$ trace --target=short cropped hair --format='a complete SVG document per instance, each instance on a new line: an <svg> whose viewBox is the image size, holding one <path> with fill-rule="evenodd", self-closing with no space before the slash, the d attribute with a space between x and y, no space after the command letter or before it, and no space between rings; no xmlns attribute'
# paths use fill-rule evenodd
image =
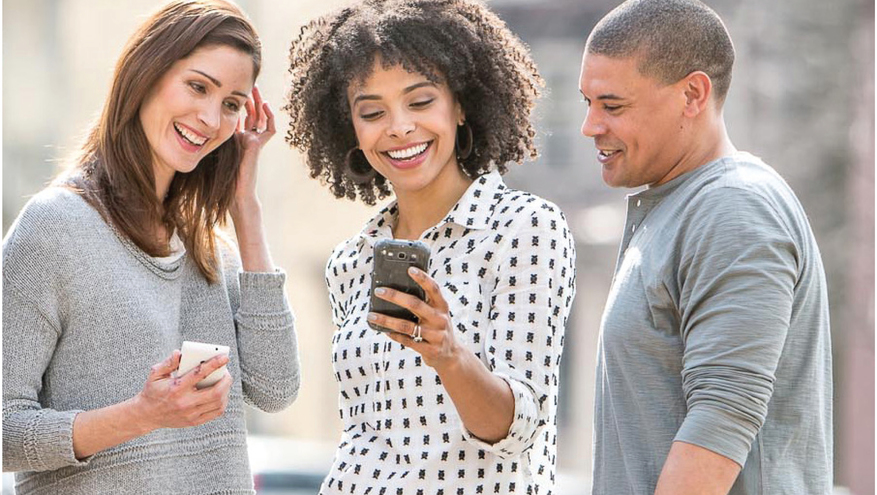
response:
<svg viewBox="0 0 877 495"><path fill-rule="evenodd" d="M530 120L531 111L544 83L526 47L493 12L479 2L468 0L366 0L314 20L304 26L290 49L290 86L283 109L290 115L290 127L286 138L289 144L305 153L311 177L325 180L334 196L354 200L358 198L370 205L390 194L389 184L380 174L364 180L356 178L346 164L346 156L357 144L347 99L347 85L365 81L370 76L376 56L380 56L384 68L399 65L410 71L420 73L432 81L446 84L461 106L473 134L472 152L459 163L463 171L473 178L495 169L505 173L507 162L518 162L537 156L534 140L535 132Z"/></svg>
<svg viewBox="0 0 877 495"><path fill-rule="evenodd" d="M646 76L655 78L667 84L675 83L694 71L702 71L710 77L716 101L719 105L723 103L731 83L732 68L735 56L734 47L724 24L713 10L698 0L627 0L608 14L595 26L587 41L586 52L616 58L638 57L639 61L639 72Z"/></svg>

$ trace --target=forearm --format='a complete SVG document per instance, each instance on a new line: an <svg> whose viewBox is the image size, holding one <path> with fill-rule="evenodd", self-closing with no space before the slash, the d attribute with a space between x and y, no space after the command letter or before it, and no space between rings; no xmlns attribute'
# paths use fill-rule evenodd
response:
<svg viewBox="0 0 877 495"><path fill-rule="evenodd" d="M77 415L73 424L73 447L76 458L81 459L141 436L153 430L137 412L136 397L123 402L95 410L82 412Z"/></svg>
<svg viewBox="0 0 877 495"><path fill-rule="evenodd" d="M672 445L664 465L654 495L725 495L729 492L741 469L737 463L725 457L704 448L692 444L676 441Z"/></svg>
<svg viewBox="0 0 877 495"><path fill-rule="evenodd" d="M237 201L231 212L239 247L243 270L250 272L273 272L275 268L269 252L263 226L261 204L256 197L250 199Z"/></svg>
<svg viewBox="0 0 877 495"><path fill-rule="evenodd" d="M508 384L501 378L491 373L477 357L467 350L461 349L459 358L447 366L437 370L443 385L451 398L466 429L481 440L490 443L494 443L505 438L508 434L514 418L515 408L514 397Z"/></svg>

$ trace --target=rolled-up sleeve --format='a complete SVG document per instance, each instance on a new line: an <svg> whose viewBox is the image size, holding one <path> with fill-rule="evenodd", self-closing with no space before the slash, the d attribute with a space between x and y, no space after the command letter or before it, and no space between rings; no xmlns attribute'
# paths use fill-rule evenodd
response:
<svg viewBox="0 0 877 495"><path fill-rule="evenodd" d="M508 383L514 397L514 418L507 436L496 443L490 444L482 441L464 429L464 435L468 441L503 458L518 456L532 446L545 425L555 423L557 407L559 371L565 328L575 291L575 252L573 239L561 210L549 203L543 203L523 212L518 218L518 227L510 229L503 252L497 253L499 263L496 272L496 288L490 299L490 327L486 333L485 360L491 372Z"/></svg>
<svg viewBox="0 0 877 495"><path fill-rule="evenodd" d="M681 252L685 254L680 264L680 302L684 348L682 379L688 412L674 440L697 445L724 456L743 466L753 441L765 420L775 380L775 373L790 325L794 289L798 276L799 255L787 227L768 202L755 193L731 188L722 188L710 193L696 210L700 216L692 221L691 231L698 234L685 236Z"/></svg>

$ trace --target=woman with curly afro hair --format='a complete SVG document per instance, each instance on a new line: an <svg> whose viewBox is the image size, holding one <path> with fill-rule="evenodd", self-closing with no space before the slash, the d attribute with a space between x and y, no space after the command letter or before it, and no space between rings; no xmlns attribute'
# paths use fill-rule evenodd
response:
<svg viewBox="0 0 877 495"><path fill-rule="evenodd" d="M331 254L326 273L336 331L333 338L333 363L340 390L340 415L345 426L335 460L320 493L403 494L552 493L555 478L558 381L564 331L575 289L573 240L561 210L541 198L505 187L501 177L508 164L537 156L530 114L543 82L527 50L498 17L481 4L468 0L368 0L309 22L290 49L290 87L285 108L292 119L287 141L306 155L311 177L327 182L333 195L372 204L394 193L395 200ZM377 243L391 239L423 243L432 253L426 272L410 267L407 275L423 289L425 298L371 283L373 259L387 255ZM410 311L411 320L373 311L371 301L382 300Z"/></svg>

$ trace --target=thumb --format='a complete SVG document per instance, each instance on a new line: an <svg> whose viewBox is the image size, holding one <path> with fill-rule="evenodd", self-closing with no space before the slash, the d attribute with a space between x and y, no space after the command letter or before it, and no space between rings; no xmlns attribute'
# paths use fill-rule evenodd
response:
<svg viewBox="0 0 877 495"><path fill-rule="evenodd" d="M180 350L174 350L168 358L161 362L156 364L151 367L150 376L150 380L156 380L168 377L172 372L178 369L181 355Z"/></svg>

